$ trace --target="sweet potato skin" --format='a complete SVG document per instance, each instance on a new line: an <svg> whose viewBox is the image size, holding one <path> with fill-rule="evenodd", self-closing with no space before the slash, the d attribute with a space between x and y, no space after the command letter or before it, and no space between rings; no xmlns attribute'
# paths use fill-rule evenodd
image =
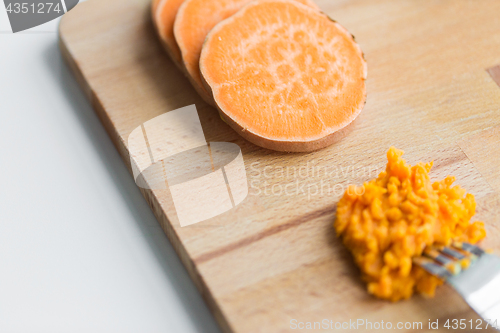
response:
<svg viewBox="0 0 500 333"><path fill-rule="evenodd" d="M270 150L293 153L310 152L322 149L340 141L348 135L355 127L358 121L356 118L346 126L338 131L334 132L329 135L317 140L309 141L276 141L265 138L247 130L231 118L217 105L215 106L224 122L227 124L241 136L250 142L256 145ZM213 93L211 88L202 75L202 80L205 87L210 93L213 99ZM366 93L365 95L365 104L366 102Z"/></svg>
<svg viewBox="0 0 500 333"><path fill-rule="evenodd" d="M166 19L170 20L172 13L167 12L173 10L177 11L184 1L185 0L153 0L151 4L151 9L152 21L160 41L163 48L174 63L185 75L193 86L198 94L202 97L204 101L215 107L215 103L211 97L197 85L187 71L182 61L181 51L173 35L173 27L174 21L170 22L164 22Z"/></svg>
<svg viewBox="0 0 500 333"><path fill-rule="evenodd" d="M153 0L151 3L151 13L153 21L156 27L156 23L155 16L158 5L160 1L161 0Z"/></svg>

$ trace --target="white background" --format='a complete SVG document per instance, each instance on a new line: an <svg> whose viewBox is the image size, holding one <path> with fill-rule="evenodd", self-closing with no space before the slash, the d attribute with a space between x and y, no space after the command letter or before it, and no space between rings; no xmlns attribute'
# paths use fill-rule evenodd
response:
<svg viewBox="0 0 500 333"><path fill-rule="evenodd" d="M57 44L58 19L21 33L12 34L2 0L0 7L0 302L0 332L51 332L121 332L219 332L218 327L136 186L95 114L60 56Z"/></svg>

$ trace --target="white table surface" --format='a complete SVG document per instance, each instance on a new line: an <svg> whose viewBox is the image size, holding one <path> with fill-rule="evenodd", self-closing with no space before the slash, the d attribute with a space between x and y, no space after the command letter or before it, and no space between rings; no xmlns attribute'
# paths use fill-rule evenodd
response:
<svg viewBox="0 0 500 333"><path fill-rule="evenodd" d="M51 332L121 332L219 332L217 325L127 170L97 117L61 58L57 44L57 20L21 33L11 34L3 2L0 6L0 314L0 332Z"/></svg>

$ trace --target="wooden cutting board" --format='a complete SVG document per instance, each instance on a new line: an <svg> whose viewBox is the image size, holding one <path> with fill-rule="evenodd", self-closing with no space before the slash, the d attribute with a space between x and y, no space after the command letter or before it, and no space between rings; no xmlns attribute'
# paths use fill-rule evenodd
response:
<svg viewBox="0 0 500 333"><path fill-rule="evenodd" d="M348 253L335 236L332 225L340 190L350 183L358 184L377 175L385 167L385 152L392 145L405 150L408 162L436 160L432 175L435 179L451 174L457 175L457 182L475 195L478 202L478 217L486 222L489 235L484 247L500 250L500 232L499 228L500 198L500 89L494 79L500 59L500 2L496 0L469 1L461 0L324 0L317 3L325 12L352 32L364 51L368 65L368 100L351 133L337 144L313 153L279 153L260 148L242 139L220 119L216 110L204 103L185 78L164 53L154 33L147 0L91 0L80 4L63 18L60 27L60 45L63 56L71 67L126 164L130 167L127 139L132 130L158 115L191 104L196 104L206 140L236 143L242 150L249 186L248 196L241 204L221 215L191 226L180 227L169 190L142 190L153 211L223 330L227 332L291 332L295 322L346 322L362 319L373 322L422 322L426 332L429 320L439 319L440 331L447 319L474 319L478 318L450 288L442 286L432 300L418 296L395 304L375 299L368 294Z"/></svg>

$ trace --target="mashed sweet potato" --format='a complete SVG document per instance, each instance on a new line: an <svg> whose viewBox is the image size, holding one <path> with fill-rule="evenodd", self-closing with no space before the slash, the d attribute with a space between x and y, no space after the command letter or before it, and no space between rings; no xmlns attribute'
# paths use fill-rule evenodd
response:
<svg viewBox="0 0 500 333"><path fill-rule="evenodd" d="M336 220L334 224L337 234L352 254L356 263L361 270L369 292L377 297L394 301L409 298L415 291L428 296L433 296L437 286L444 282L440 279L431 275L418 266L413 264L413 258L421 255L426 246L435 245L449 245L453 241L463 241L475 243L484 238L486 234L483 222L470 223L470 219L475 213L475 198L458 185L452 186L456 178L449 176L443 180L431 183L429 173L433 163L419 163L412 167L402 159L403 151L391 147L387 153L388 164L385 171L381 172L378 177L360 186L351 185L338 203Z"/></svg>

